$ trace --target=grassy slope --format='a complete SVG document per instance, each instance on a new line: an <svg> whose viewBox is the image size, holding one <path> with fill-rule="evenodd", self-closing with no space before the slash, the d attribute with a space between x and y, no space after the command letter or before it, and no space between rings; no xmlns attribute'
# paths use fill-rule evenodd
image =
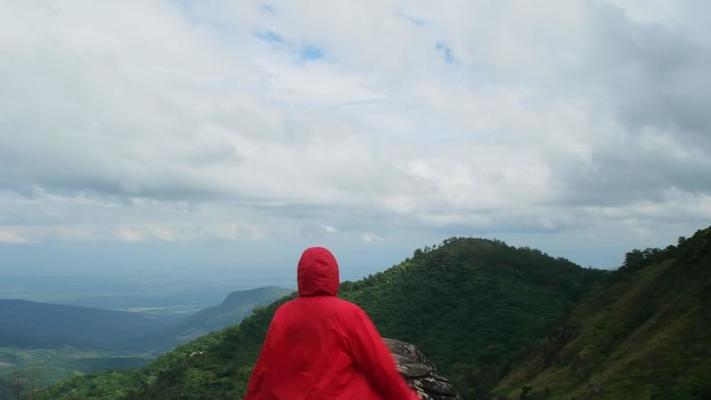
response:
<svg viewBox="0 0 711 400"><path fill-rule="evenodd" d="M118 355L103 351L82 349L66 346L61 348L43 349L24 349L12 347L0 347L0 378L7 382L14 382L15 378L20 379L22 391L26 392L32 388L45 387L59 380L73 375L100 370L123 368L136 368L147 364L151 360L141 355ZM5 398L0 395L0 399Z"/></svg>
<svg viewBox="0 0 711 400"><path fill-rule="evenodd" d="M636 270L621 271L617 273L617 282L603 292L590 294L574 311L564 327L551 336L543 346L498 384L497 392L509 398L521 398L522 387L528 387L525 399L574 399L593 398L616 399L711 399L711 228L697 232L694 237L683 242L678 248L670 247Z"/></svg>
<svg viewBox="0 0 711 400"><path fill-rule="evenodd" d="M388 270L357 282L343 283L341 296L362 305L373 319L383 335L410 341L420 346L458 387L471 395L486 392L526 348L542 338L561 321L577 299L594 283L606 278L606 273L582 269L564 259L554 259L535 250L512 248L500 242L474 239L450 239L438 248L415 252L415 256ZM80 377L62 382L35 398L53 399L169 399L240 398L272 315L278 303L259 310L239 325L198 339L161 357L147 368L129 372Z"/></svg>

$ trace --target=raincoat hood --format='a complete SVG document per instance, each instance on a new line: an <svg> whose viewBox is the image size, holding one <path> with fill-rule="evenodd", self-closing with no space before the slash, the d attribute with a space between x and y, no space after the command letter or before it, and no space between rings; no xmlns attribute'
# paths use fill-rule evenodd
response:
<svg viewBox="0 0 711 400"><path fill-rule="evenodd" d="M337 296L339 285L339 271L337 261L331 252L327 249L323 247L313 247L305 250L302 254L298 264L297 278L298 282L299 296L303 297L314 296Z"/></svg>

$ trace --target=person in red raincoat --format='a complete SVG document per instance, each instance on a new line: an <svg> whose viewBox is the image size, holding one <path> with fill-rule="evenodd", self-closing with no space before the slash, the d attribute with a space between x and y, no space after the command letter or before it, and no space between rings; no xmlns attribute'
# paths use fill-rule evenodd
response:
<svg viewBox="0 0 711 400"><path fill-rule="evenodd" d="M357 305L336 297L339 286L339 272L336 260L330 251L322 247L315 247L304 250L298 265L298 297L282 305L276 310L270 325L258 359L249 381L245 400L418 400L419 396L409 387L397 370L393 358L367 314Z"/></svg>

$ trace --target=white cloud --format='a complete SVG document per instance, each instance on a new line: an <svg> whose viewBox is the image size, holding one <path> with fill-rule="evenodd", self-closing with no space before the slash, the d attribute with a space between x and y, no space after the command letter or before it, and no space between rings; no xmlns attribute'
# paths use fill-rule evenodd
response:
<svg viewBox="0 0 711 400"><path fill-rule="evenodd" d="M324 231L330 233L335 233L339 231L334 227L330 225L319 225Z"/></svg>
<svg viewBox="0 0 711 400"><path fill-rule="evenodd" d="M25 235L22 230L14 227L0 227L0 243L13 244L29 243L30 240Z"/></svg>
<svg viewBox="0 0 711 400"><path fill-rule="evenodd" d="M143 241L146 237L145 233L139 229L132 227L121 227L116 230L115 234L117 239L121 241L130 242L138 242Z"/></svg>
<svg viewBox="0 0 711 400"><path fill-rule="evenodd" d="M269 12L258 2L206 1L188 5L178 2L14 1L0 2L0 199L1 241L135 241L260 240L280 235L294 238L318 225L325 233L377 231L383 239L410 231L424 236L469 232L552 232L596 229L597 222L646 225L646 233L674 225L690 229L708 222L708 197L711 193L710 117L702 106L711 101L707 89L711 63L710 16L707 2L554 1L538 7L517 0L489 3L458 1L444 7L425 1L307 2L278 4ZM303 59L304 48L321 49L312 59ZM380 236L363 232L362 241L375 241ZM453 61L447 63L441 49L447 49ZM264 31L279 38L265 41Z"/></svg>
<svg viewBox="0 0 711 400"><path fill-rule="evenodd" d="M366 232L361 235L361 240L364 242L371 242L379 240L381 240L381 238L375 234L370 232Z"/></svg>

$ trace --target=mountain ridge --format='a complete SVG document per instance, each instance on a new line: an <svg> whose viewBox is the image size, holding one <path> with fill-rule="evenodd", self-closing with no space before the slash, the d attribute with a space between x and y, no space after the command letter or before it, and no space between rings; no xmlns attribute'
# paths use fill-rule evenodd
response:
<svg viewBox="0 0 711 400"><path fill-rule="evenodd" d="M626 255L625 265L615 273L615 281L603 291L590 294L579 303L560 327L532 352L507 376L498 383L495 391L504 398L533 400L542 399L594 398L615 399L635 398L681 400L711 398L711 263L711 227L697 231L690 239L680 238L678 245L660 249L633 250Z"/></svg>
<svg viewBox="0 0 711 400"><path fill-rule="evenodd" d="M163 350L168 350L180 344L216 330L238 323L247 316L257 307L266 305L292 292L292 290L273 285L251 289L231 291L220 304L204 308L182 320L150 335L146 340L154 349Z"/></svg>
<svg viewBox="0 0 711 400"><path fill-rule="evenodd" d="M400 264L356 282L343 282L340 296L358 304L367 311L383 335L413 343L469 398L486 392L515 359L538 339L544 338L551 328L560 322L580 296L593 285L606 279L610 273L580 267L562 258L553 258L535 249L511 247L500 241L469 238L450 238L441 245L418 250ZM79 393L87 399L189 399L241 397L272 315L276 308L291 297L285 297L267 307L259 309L237 326L203 336L162 356L144 369L79 377L61 382L35 397L55 400L72 398L69 393Z"/></svg>

